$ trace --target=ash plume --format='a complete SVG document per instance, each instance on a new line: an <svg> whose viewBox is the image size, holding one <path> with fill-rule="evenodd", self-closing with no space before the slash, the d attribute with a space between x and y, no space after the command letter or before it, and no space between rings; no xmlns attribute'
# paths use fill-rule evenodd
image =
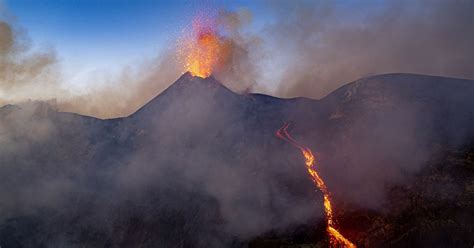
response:
<svg viewBox="0 0 474 248"><path fill-rule="evenodd" d="M472 1L381 1L356 4L318 1L272 1L268 3L272 19L261 28L249 28L254 21L253 15L247 8L234 11L222 10L215 15L217 25L223 32L223 37L229 49L228 59L213 74L225 85L238 92L258 92L284 97L306 96L312 98L320 98L345 83L368 75L395 72L403 72L438 75L462 78L474 78L471 68L474 56L472 46L474 42L472 13L474 9ZM172 44L154 58L123 69L120 73L109 75L100 72L96 75L90 75L91 87L80 93L65 90L69 78L62 77L54 49L33 50L25 31L11 24L13 18L3 18L1 24L1 52L0 83L1 87L0 104L13 103L30 99L57 99L59 109L104 118L127 116L163 90L183 72L176 58L176 48Z"/></svg>
<svg viewBox="0 0 474 248"><path fill-rule="evenodd" d="M57 99L46 103L31 101L15 106L0 107L0 171L5 179L0 182L0 221L20 223L26 218L45 223L39 235L56 238L47 241L58 246L75 247L85 231L91 243L107 246L108 238L125 247L135 241L130 227L142 227L138 240L168 246L178 244L202 247L226 247L234 238L245 240L270 231L277 231L322 219L321 196L315 192L299 154L275 138L274 133L283 121L295 122L295 137L314 149L321 164L321 172L336 201L378 211L385 202L387 185L407 185L441 147L461 147L472 135L471 81L414 75L386 75L361 79L317 102L306 99L282 100L260 95L239 95L231 93L212 78L200 79L183 76L171 89L154 99L182 74L172 46L153 59L125 68L118 75L90 77L100 85L80 94L66 90L54 49L35 49L26 33L7 17L0 24L0 99L8 104L29 99ZM473 3L468 1L386 2L357 11L337 2L271 2L275 19L257 32L246 29L253 21L251 12L244 10L218 12L216 19L229 50L229 57L213 75L236 92L256 91L271 92L283 97L300 96L320 98L343 83L369 74L400 71L473 78L472 19ZM102 120L59 111L69 111L103 118L130 117L110 120ZM283 57L285 62L267 69L268 60L277 61ZM0 234L6 235L5 226L0 222ZM145 108L129 116L152 99ZM35 227L26 223L22 230ZM275 82L269 85L264 80Z"/></svg>
<svg viewBox="0 0 474 248"><path fill-rule="evenodd" d="M280 55L285 61L277 65L281 75L278 79L277 95L285 97L305 96L319 99L346 82L369 75L398 72L426 74L464 78L474 78L474 72L471 67L474 62L474 22L473 18L474 2L461 0L453 1L368 1L357 3L346 3L322 1L276 1L269 5L274 9L275 22L266 27L264 32L268 37L269 56L278 59Z"/></svg>
<svg viewBox="0 0 474 248"><path fill-rule="evenodd" d="M125 67L117 74L112 74L102 71L88 75L88 80L94 83L95 87L89 87L81 92L74 92L68 89L69 78L65 77L61 69L62 64L58 58L54 48L46 46L36 46L29 37L26 30L16 23L14 16L10 14L7 8L0 1L0 106L8 104L16 104L36 100L48 101L54 99L59 110L73 112L103 118L111 118L129 115L163 90L182 73L178 68L177 62L174 58L174 49L169 49L164 51L158 56L152 59L144 60L138 65Z"/></svg>
<svg viewBox="0 0 474 248"><path fill-rule="evenodd" d="M32 45L25 31L13 24L14 22L8 19L12 18L0 18L0 101L9 102L15 102L20 99L44 99L51 95L57 89L59 76L58 72L56 55L53 49L47 48L40 50L32 49Z"/></svg>
<svg viewBox="0 0 474 248"><path fill-rule="evenodd" d="M56 244L70 247L81 242L105 245L111 242L121 247L131 243L209 247L229 247L235 239L244 241L267 232L282 232L293 227L322 220L322 200L304 169L304 161L297 150L278 140L274 133L283 121L293 121L295 138L314 149L321 175L327 183L336 207L343 206L341 202L378 211L385 201L385 185L409 185L410 181L425 165L426 161L439 148L457 147L473 137L472 81L407 74L382 75L357 81L336 91L322 101L303 99L284 100L261 95L240 95L232 93L213 78L202 79L188 75L183 76L168 89L131 116L122 119L102 120L69 113L61 113L50 104L38 102L0 108L0 172L6 178L0 182L0 221L0 239L35 230L33 236L23 238L29 242Z"/></svg>
<svg viewBox="0 0 474 248"><path fill-rule="evenodd" d="M137 66L131 66L122 69L118 75L100 76L91 78L90 80L99 82L101 86L90 88L85 92L78 94L70 92L65 96L63 95L58 101L58 107L63 111L74 112L106 119L111 118L122 117L130 115L154 97L165 89L178 78L181 73L180 67L174 57L174 50L170 50L165 51L155 58L143 61Z"/></svg>
<svg viewBox="0 0 474 248"><path fill-rule="evenodd" d="M227 11L223 10L219 12L217 19L218 24L225 30L226 34L225 39L229 47L229 57L221 67L215 73L216 78L227 84L227 86L238 92L248 92L252 91L254 86L261 80L259 73L261 69L257 62L263 58L262 46L262 38L257 35L244 31L253 20L252 13L247 9L241 9L236 11Z"/></svg>
<svg viewBox="0 0 474 248"><path fill-rule="evenodd" d="M84 94L77 95L71 94L66 97L62 96L58 101L58 105L61 110L75 112L103 118L108 118L128 116L164 90L184 72L178 54L179 46L169 45L171 46L153 59L144 61L137 66L129 66L123 69L119 74L106 77L98 77L97 80L104 86L95 88ZM235 11L220 10L216 15L214 21L217 29L221 31L220 37L225 45L226 51L225 59L212 74L228 87L237 92L250 92L260 79L258 62L264 56L261 50L261 38L251 33L244 31L252 21L252 13L246 9L242 9Z"/></svg>

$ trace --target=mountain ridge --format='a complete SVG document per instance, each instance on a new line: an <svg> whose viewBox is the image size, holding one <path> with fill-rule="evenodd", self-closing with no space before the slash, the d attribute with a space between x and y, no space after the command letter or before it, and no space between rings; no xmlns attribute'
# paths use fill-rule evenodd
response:
<svg viewBox="0 0 474 248"><path fill-rule="evenodd" d="M107 120L122 119L130 117L139 112L147 106L157 100L162 95L167 93L165 92L176 90L176 88L182 88L186 81L191 81L200 85L205 85L204 88L224 89L226 91L240 96L255 97L267 97L276 100L296 101L300 100L307 101L324 101L330 99L333 95L342 94L354 88L358 87L368 81L377 85L387 80L387 78L403 79L410 78L410 80L419 79L423 81L431 80L440 82L439 78L446 81L455 80L459 84L463 84L463 86L473 88L474 80L461 78L448 77L429 75L409 73L391 73L379 74L361 78L345 84L335 89L325 96L319 99L317 99L306 97L293 97L287 98L274 96L262 93L248 93L242 94L234 92L214 78L212 75L207 78L194 77L188 71L179 77L176 81L160 93L144 104L132 113L126 116L122 117L105 118L105 119L73 112L61 112L64 113L71 113L83 116L91 117L103 120ZM6 104L0 108L0 110L13 107L19 105L13 104Z"/></svg>
<svg viewBox="0 0 474 248"><path fill-rule="evenodd" d="M125 247L132 245L173 247L179 244L184 247L245 247L251 239L269 233L292 233L300 227L308 231L307 242L324 244L324 226L319 225L323 217L322 197L308 177L299 152L275 137L275 132L285 122L291 122L290 131L294 137L314 151L318 162L318 171L325 180L334 201L335 216L344 216L345 210L359 210L365 213L380 210L386 201L385 187L410 185L411 181L440 150L461 148L474 140L473 100L469 96L474 94L472 81L459 81L455 79L406 75L388 75L352 83L321 100L300 98L287 100L259 94L236 95L213 78L201 79L185 74L166 90L128 117L102 120L70 113L62 113L39 104L0 108L0 173L5 179L0 182L0 245L8 247L56 246ZM356 234L368 231L342 220L341 231L350 239L363 244ZM431 190L433 196L450 187ZM456 236L447 243L464 238ZM432 84L443 86L424 89ZM422 87L411 87L419 81ZM469 209L456 209L462 214Z"/></svg>
<svg viewBox="0 0 474 248"><path fill-rule="evenodd" d="M388 78L398 80L409 77L411 81L418 79L422 79L422 81L434 80L438 82L440 78L447 81L454 80L467 86L473 87L474 81L469 79L465 79L448 77L427 75L408 73L392 73L380 74L362 78L349 82L334 90L322 98L316 99L305 97L299 97L285 98L259 93L249 93L241 94L234 92L221 83L216 80L212 75L207 78L194 77L188 72L179 77L176 82L171 85L142 106L129 116L133 115L142 109L148 104L154 102L159 97L169 91L176 90L177 87L182 88L187 80L196 83L205 83L200 85L206 85L203 87L224 89L228 92L238 95L252 97L252 96L259 97L269 97L277 100L298 101L296 100L315 101L323 101L329 98L333 95L343 91L347 91L362 84L367 81L379 83L383 83Z"/></svg>

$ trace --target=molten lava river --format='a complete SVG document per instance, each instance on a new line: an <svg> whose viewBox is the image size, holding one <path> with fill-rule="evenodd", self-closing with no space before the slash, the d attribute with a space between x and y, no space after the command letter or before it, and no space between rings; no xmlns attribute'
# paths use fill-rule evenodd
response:
<svg viewBox="0 0 474 248"><path fill-rule="evenodd" d="M317 172L315 164L315 158L312 152L309 148L304 146L299 143L289 134L288 130L289 124L285 123L276 133L276 136L281 139L289 143L300 150L305 159L305 162L308 174L310 175L312 180L321 191L323 193L324 201L324 206L327 223L327 232L329 236L330 242L330 247L342 247L355 248L356 246L339 232L334 225L333 212L331 204L330 193L327 188L324 181Z"/></svg>

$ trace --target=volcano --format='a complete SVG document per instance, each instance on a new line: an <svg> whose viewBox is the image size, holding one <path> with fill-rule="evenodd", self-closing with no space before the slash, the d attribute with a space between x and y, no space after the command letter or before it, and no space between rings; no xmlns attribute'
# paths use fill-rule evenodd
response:
<svg viewBox="0 0 474 248"><path fill-rule="evenodd" d="M320 100L302 98L282 99L260 94L236 94L212 77L202 78L186 73L167 89L128 117L104 120L71 113L58 112L50 103L34 102L16 106L11 105L0 108L1 174L3 178L0 184L0 246L9 247L134 247L289 247L307 244L327 245L324 223L324 213L322 193L316 192L306 172L299 153L275 137L275 132L286 122L291 123L291 134L315 151L320 161L320 173L331 191L339 229L354 243L367 247L403 247L410 246L451 247L474 244L472 183L474 172L474 99L474 81L412 74L387 74L363 78L343 86Z"/></svg>

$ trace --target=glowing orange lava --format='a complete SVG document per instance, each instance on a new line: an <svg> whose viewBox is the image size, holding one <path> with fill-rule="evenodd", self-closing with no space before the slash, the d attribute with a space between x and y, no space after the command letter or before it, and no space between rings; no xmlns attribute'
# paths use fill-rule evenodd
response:
<svg viewBox="0 0 474 248"><path fill-rule="evenodd" d="M331 205L330 194L323 180L319 175L316 170L315 165L315 158L312 152L309 148L302 145L297 142L288 132L289 124L285 123L276 133L277 137L288 142L299 149L304 157L307 170L311 177L313 181L322 192L324 197L324 205L327 223L327 231L330 239L330 243L331 247L342 247L355 248L356 246L350 241L346 238L334 227L333 214L332 206Z"/></svg>
<svg viewBox="0 0 474 248"><path fill-rule="evenodd" d="M216 25L213 21L199 15L193 22L192 31L186 33L179 42L178 52L180 57L179 59L183 66L184 72L189 71L194 76L198 76L204 78L209 77L214 70L224 61L228 54L228 47L224 38L218 35Z"/></svg>

